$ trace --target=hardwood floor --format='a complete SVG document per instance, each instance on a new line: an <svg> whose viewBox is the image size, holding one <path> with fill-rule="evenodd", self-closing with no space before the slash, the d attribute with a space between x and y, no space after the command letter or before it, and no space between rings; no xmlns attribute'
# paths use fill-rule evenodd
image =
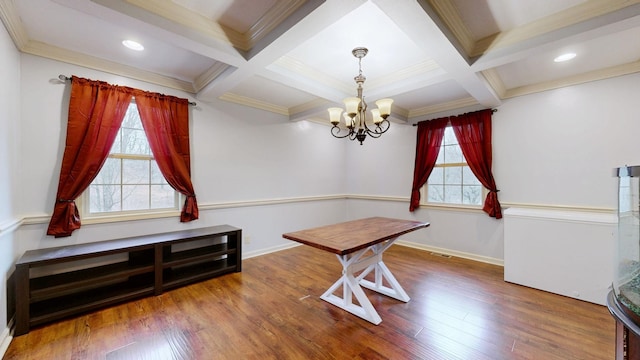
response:
<svg viewBox="0 0 640 360"><path fill-rule="evenodd" d="M340 276L341 267L333 254L305 246L244 260L242 273L235 273L175 290L156 297L150 297L32 330L28 334L14 338L3 359L377 359L563 359L614 359L614 321L605 307L504 282L502 267L461 259L436 256L424 251L394 245L385 254L385 262L411 297L409 302L405 303L365 290L383 320L377 327L318 298Z"/></svg>

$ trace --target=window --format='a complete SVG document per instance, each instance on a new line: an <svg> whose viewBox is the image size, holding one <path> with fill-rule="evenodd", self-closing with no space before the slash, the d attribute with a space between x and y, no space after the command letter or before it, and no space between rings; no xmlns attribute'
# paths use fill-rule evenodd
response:
<svg viewBox="0 0 640 360"><path fill-rule="evenodd" d="M477 179L467 164L456 138L452 127L447 125L443 138L436 164L424 188L427 194L421 198L426 198L427 203L469 205L482 205L484 196L483 191L483 187Z"/></svg>
<svg viewBox="0 0 640 360"><path fill-rule="evenodd" d="M100 171L85 193L84 212L89 215L109 214L140 211L174 210L178 209L179 195L166 181L160 171L152 155L149 144L142 126L136 105L133 101L129 106L108 157Z"/></svg>

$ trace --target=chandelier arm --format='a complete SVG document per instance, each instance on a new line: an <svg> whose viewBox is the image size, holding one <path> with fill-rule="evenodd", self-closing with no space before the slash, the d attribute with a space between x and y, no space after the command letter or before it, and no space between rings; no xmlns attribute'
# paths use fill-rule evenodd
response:
<svg viewBox="0 0 640 360"><path fill-rule="evenodd" d="M353 130L349 130L349 132L344 135L340 135L340 134L342 131L342 129L336 125L334 125L331 129L331 131L330 131L333 136L337 138L343 138L347 137L353 133ZM338 129L337 130L337 131L334 130Z"/></svg>
<svg viewBox="0 0 640 360"><path fill-rule="evenodd" d="M386 132L390 127L390 122L385 119L377 125L372 129L367 126L366 123L364 125L368 134L378 134L380 135Z"/></svg>
<svg viewBox="0 0 640 360"><path fill-rule="evenodd" d="M373 138L379 138L383 133L376 132L372 131L367 131L366 134Z"/></svg>
<svg viewBox="0 0 640 360"><path fill-rule="evenodd" d="M381 134L386 132L390 127L390 123L388 120L384 119L383 121L379 123L376 127L376 132L378 132ZM380 131L377 130L380 129ZM384 126L385 125L387 126Z"/></svg>

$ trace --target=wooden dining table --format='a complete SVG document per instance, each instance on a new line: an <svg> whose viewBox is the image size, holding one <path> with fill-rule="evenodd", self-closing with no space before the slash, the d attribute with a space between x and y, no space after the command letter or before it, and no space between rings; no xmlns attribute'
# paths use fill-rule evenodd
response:
<svg viewBox="0 0 640 360"><path fill-rule="evenodd" d="M362 287L372 290L404 302L409 302L410 298L382 260L383 253L402 235L429 226L427 222L380 217L371 217L362 219L302 230L283 234L284 238L330 252L336 255L343 268L342 275L320 298L336 306L377 325L383 321L367 297ZM365 279L372 271L374 275ZM342 287L342 292L337 291Z"/></svg>

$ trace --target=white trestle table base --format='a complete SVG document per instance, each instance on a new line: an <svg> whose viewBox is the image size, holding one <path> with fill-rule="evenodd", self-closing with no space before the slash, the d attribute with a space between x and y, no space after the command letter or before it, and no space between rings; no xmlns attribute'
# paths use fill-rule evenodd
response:
<svg viewBox="0 0 640 360"><path fill-rule="evenodd" d="M362 219L283 234L284 238L292 240L327 251L334 253L343 268L342 275L320 298L363 319L377 325L381 323L381 318L364 292L363 287L407 303L411 299L382 260L383 253L397 240L400 235L429 226L429 223L378 217Z"/></svg>

